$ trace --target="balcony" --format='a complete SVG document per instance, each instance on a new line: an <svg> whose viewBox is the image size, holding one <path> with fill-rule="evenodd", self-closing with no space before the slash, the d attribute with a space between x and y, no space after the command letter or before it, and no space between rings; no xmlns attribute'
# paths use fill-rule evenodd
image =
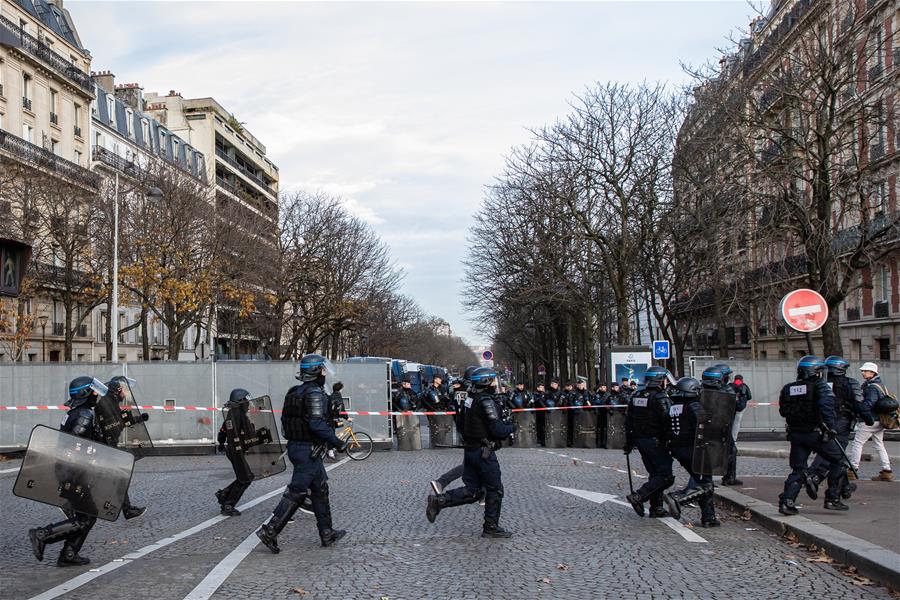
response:
<svg viewBox="0 0 900 600"><path fill-rule="evenodd" d="M0 152L6 152L14 158L26 163L70 180L95 190L99 190L100 176L74 163L64 159L51 152L0 129Z"/></svg>
<svg viewBox="0 0 900 600"><path fill-rule="evenodd" d="M220 158L230 166L248 178L264 190L264 192L273 197L277 196L276 195L266 182L234 159L218 147L216 149L216 156Z"/></svg>
<svg viewBox="0 0 900 600"><path fill-rule="evenodd" d="M88 74L82 71L51 49L47 44L24 31L16 23L0 14L0 28L4 29L14 36L16 47L41 62L58 75L67 79L93 97L93 83Z"/></svg>
<svg viewBox="0 0 900 600"><path fill-rule="evenodd" d="M74 135L77 137L82 137L82 129L78 126L77 125L73 127Z"/></svg>
<svg viewBox="0 0 900 600"><path fill-rule="evenodd" d="M130 177L137 177L140 172L140 168L133 161L127 160L100 146L93 146L92 151L92 155L93 159L117 170Z"/></svg>
<svg viewBox="0 0 900 600"><path fill-rule="evenodd" d="M64 323L60 322L52 322L52 331L51 335L56 336L63 336L65 328Z"/></svg>
<svg viewBox="0 0 900 600"><path fill-rule="evenodd" d="M59 116L56 112L51 112L50 115L50 121L52 125L54 125L58 126L59 124Z"/></svg>
<svg viewBox="0 0 900 600"><path fill-rule="evenodd" d="M22 97L22 105L24 109L28 111L32 111L32 100L26 97Z"/></svg>
<svg viewBox="0 0 900 600"><path fill-rule="evenodd" d="M874 314L875 318L888 318L890 314L889 305L888 301L876 301L874 304Z"/></svg>
<svg viewBox="0 0 900 600"><path fill-rule="evenodd" d="M847 308L846 313L846 321L856 321L860 319L860 310L858 306L854 308Z"/></svg>

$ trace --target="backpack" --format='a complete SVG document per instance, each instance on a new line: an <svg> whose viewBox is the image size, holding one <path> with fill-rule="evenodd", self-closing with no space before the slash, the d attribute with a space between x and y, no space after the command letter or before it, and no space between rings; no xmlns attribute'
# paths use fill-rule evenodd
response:
<svg viewBox="0 0 900 600"><path fill-rule="evenodd" d="M881 391L882 396L874 405L873 410L884 428L889 430L894 429L900 429L900 415L898 415L898 409L900 409L900 404L894 395L889 393L883 385L876 383L874 385Z"/></svg>

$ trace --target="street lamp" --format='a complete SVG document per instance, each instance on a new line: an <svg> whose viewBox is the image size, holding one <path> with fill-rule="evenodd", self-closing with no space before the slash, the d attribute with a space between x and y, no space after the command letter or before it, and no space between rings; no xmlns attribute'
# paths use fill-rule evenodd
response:
<svg viewBox="0 0 900 600"><path fill-rule="evenodd" d="M48 315L42 315L38 317L38 318L42 331L42 362L46 362L46 339L45 332L46 326L48 319Z"/></svg>

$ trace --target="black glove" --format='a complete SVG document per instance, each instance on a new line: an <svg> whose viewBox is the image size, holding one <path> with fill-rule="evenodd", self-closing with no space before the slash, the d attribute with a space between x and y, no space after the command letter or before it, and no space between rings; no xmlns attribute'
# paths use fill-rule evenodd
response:
<svg viewBox="0 0 900 600"><path fill-rule="evenodd" d="M141 420L145 422L149 420L149 414L147 413L141 413Z"/></svg>
<svg viewBox="0 0 900 600"><path fill-rule="evenodd" d="M837 435L837 434L836 430L826 425L824 427L826 437L830 440L832 440L836 439Z"/></svg>
<svg viewBox="0 0 900 600"><path fill-rule="evenodd" d="M344 386L342 382L338 381L332 385L333 392L340 392L343 388Z"/></svg>
<svg viewBox="0 0 900 600"><path fill-rule="evenodd" d="M868 416L864 417L864 421L867 426L873 426L875 423L873 417L866 415Z"/></svg>

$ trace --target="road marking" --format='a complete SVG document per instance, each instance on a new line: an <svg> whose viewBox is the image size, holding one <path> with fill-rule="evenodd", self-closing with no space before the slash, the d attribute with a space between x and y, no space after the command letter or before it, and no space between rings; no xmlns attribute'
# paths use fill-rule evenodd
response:
<svg viewBox="0 0 900 600"><path fill-rule="evenodd" d="M15 467L15 468L0 470L0 474L3 474L15 472L19 471L19 467Z"/></svg>
<svg viewBox="0 0 900 600"><path fill-rule="evenodd" d="M692 530L686 527L680 522L671 517L664 517L657 520L665 524L689 542L696 543L707 543L707 541Z"/></svg>
<svg viewBox="0 0 900 600"><path fill-rule="evenodd" d="M28 600L53 600L129 563L139 559L155 551L170 545L215 525L229 518L223 515L218 515L188 529L176 534L153 543L123 557L112 561L96 569L91 570L31 598ZM285 488L281 487L243 504L235 508L242 511L247 510L271 498L283 493ZM325 470L330 470L339 466L350 460L348 457L330 466Z"/></svg>
<svg viewBox="0 0 900 600"><path fill-rule="evenodd" d="M583 462L590 465L594 465L595 463L592 461L586 460L581 461Z"/></svg>
<svg viewBox="0 0 900 600"><path fill-rule="evenodd" d="M216 565L200 583L186 596L183 600L208 600L218 589L239 565L254 549L261 542L256 533L257 528L230 553ZM350 460L348 456L337 463L327 466L325 471L330 471Z"/></svg>
<svg viewBox="0 0 900 600"><path fill-rule="evenodd" d="M615 495L598 492L548 485L550 487L599 504L603 504L609 502L632 508L630 503L618 499ZM698 543L707 543L707 541L692 530L686 527L679 521L671 517L663 517L665 518L651 519L663 523L689 542Z"/></svg>

